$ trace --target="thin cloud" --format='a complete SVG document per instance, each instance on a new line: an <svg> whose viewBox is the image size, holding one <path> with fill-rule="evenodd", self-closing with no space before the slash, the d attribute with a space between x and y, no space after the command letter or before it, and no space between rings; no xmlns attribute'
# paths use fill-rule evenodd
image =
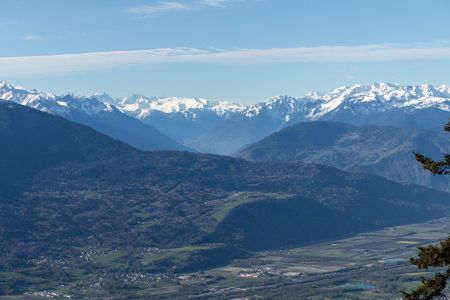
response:
<svg viewBox="0 0 450 300"><path fill-rule="evenodd" d="M184 4L180 2L160 2L154 5L148 5L137 7L131 8L127 10L128 13L147 16L153 16L157 14L162 13L173 11L190 9L192 7L188 4Z"/></svg>
<svg viewBox="0 0 450 300"><path fill-rule="evenodd" d="M26 35L24 38L25 40L30 41L38 41L42 40L42 37L35 35Z"/></svg>
<svg viewBox="0 0 450 300"><path fill-rule="evenodd" d="M195 3L205 6L217 7L224 8L228 7L231 3L233 1L227 0L199 0Z"/></svg>
<svg viewBox="0 0 450 300"><path fill-rule="evenodd" d="M230 4L237 0L195 0L193 1L161 1L153 5L145 5L131 8L127 9L127 12L133 14L150 17L154 16L158 14L176 11L189 10L198 9L207 7L224 8L229 7Z"/></svg>
<svg viewBox="0 0 450 300"><path fill-rule="evenodd" d="M54 75L81 72L86 72L125 67L158 63L187 63L230 64L270 64L293 63L335 63L405 61L412 60L450 60L450 45L444 44L435 46L396 44L381 44L377 45L341 46L326 46L291 48L245 49L218 50L220 49L168 48L130 51L95 52L89 53L42 56L0 57L0 76L17 76Z"/></svg>

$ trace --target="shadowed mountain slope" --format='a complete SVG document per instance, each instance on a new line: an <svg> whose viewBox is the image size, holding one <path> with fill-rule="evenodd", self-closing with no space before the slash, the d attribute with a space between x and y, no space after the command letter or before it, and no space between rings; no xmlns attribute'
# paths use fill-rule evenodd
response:
<svg viewBox="0 0 450 300"><path fill-rule="evenodd" d="M350 172L362 172L382 176L394 181L419 184L430 187L447 191L450 191L450 182L445 178L435 176L424 170L415 161L413 152L428 153L432 156L438 158L450 149L450 141L444 133L426 130L414 129L403 129L387 126L356 126L342 123L330 122L310 122L301 123L285 128L240 151L236 156L256 161L262 160L291 162L296 161L321 164L335 167Z"/></svg>

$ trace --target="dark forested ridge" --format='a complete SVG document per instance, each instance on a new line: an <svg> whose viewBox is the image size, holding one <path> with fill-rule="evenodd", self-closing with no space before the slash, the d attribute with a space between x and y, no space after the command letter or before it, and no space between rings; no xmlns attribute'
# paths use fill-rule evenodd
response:
<svg viewBox="0 0 450 300"><path fill-rule="evenodd" d="M0 139L1 143L0 152L0 160L2 185L13 183L21 183L35 173L41 170L54 166L73 161L89 161L108 158L117 154L137 151L130 146L103 135L88 127L70 122L60 117L45 114L31 108L12 103L0 102Z"/></svg>
<svg viewBox="0 0 450 300"><path fill-rule="evenodd" d="M419 165L415 163L414 151L430 153L431 157L438 157L450 148L450 141L444 133L428 130L399 128L388 126L378 126L372 125L358 126L334 122L320 122L299 123L283 129L240 151L236 156L256 161L280 161L289 162L298 161L328 165L350 172L362 172L382 176L395 181L413 183L447 191L450 191L450 184L448 180L428 173Z"/></svg>
<svg viewBox="0 0 450 300"><path fill-rule="evenodd" d="M234 158L184 152L142 152L103 135L87 127L19 105L0 103L0 228L0 268L11 271L27 266L30 260L43 256L63 259L79 257L81 249L92 247L123 250L129 253L124 263L135 270L147 268L137 260L141 249L151 247L179 247L204 244L214 244L214 250L196 257L195 265L178 266L188 269L220 263L250 251L291 246L341 236L394 224L410 223L442 216L450 202L449 194L411 185L401 185L376 176L347 173L330 167L299 163L281 163L251 162ZM158 270L175 266L159 263ZM205 262L208 257L215 261Z"/></svg>

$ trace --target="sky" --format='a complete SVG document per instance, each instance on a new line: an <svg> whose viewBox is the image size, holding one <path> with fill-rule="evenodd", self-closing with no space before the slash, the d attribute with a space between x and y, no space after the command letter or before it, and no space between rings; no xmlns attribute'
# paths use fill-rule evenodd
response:
<svg viewBox="0 0 450 300"><path fill-rule="evenodd" d="M60 94L71 92L78 94L106 92L116 97L137 93L152 96L200 97L217 100L251 103L277 95L300 96L311 91L327 92L341 86L382 81L403 84L450 84L450 1L444 0L114 0L0 0L0 79L12 84Z"/></svg>

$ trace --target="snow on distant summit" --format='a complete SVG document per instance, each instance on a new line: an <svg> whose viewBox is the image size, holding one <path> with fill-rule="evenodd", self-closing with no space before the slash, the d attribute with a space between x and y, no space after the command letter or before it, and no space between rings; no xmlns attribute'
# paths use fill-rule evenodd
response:
<svg viewBox="0 0 450 300"><path fill-rule="evenodd" d="M53 94L40 92L36 90L28 90L21 87L14 87L1 80L0 85L0 101L8 101L31 107L44 112L61 116L72 121L89 126L100 132L122 141L142 150L181 150L186 151L190 149L174 141L153 127L123 113L112 104L116 100L106 93L98 94L93 94L86 96L77 96L70 94L59 96Z"/></svg>
<svg viewBox="0 0 450 300"><path fill-rule="evenodd" d="M154 112L161 112L167 114L182 114L188 119L196 119L199 113L207 111L213 112L220 116L225 116L225 115L243 110L244 106L237 104L224 101L220 102L210 101L203 98L162 97L147 97L142 95L134 94L115 101L114 104L124 112L140 119L144 119L150 116Z"/></svg>
<svg viewBox="0 0 450 300"><path fill-rule="evenodd" d="M0 100L9 101L34 108L44 112L50 113L66 117L76 111L88 114L89 115L94 115L102 111L111 111L111 106L107 105L103 102L93 98L79 96L75 96L68 94L64 96L60 96L50 93L46 93L35 90L28 90L22 87L15 87L6 83L5 81L0 81Z"/></svg>
<svg viewBox="0 0 450 300"><path fill-rule="evenodd" d="M450 89L446 86L441 86L435 89L432 85L426 84L418 86L404 86L386 83L375 83L371 85L355 85L351 87L345 87L339 88L321 98L322 103L319 110L310 117L313 119L317 119L327 114L336 110L353 108L358 107L360 113L381 112L393 109L420 109L433 107L441 110L450 111Z"/></svg>
<svg viewBox="0 0 450 300"><path fill-rule="evenodd" d="M201 151L223 154L229 154L252 142L294 123L321 120L343 122L358 125L367 124L386 125L409 128L437 129L445 122L450 110L450 87L444 85L437 87L427 84L415 86L405 86L380 82L369 85L357 85L340 87L326 94L313 92L300 97L276 96L255 104L247 105L235 104L228 102L211 102L205 99L168 97L160 98L134 95L120 100L116 105L122 111L152 125L176 140Z"/></svg>
<svg viewBox="0 0 450 300"><path fill-rule="evenodd" d="M450 111L450 87L445 85L437 87L427 84L416 86L405 86L394 84L380 82L370 85L357 85L340 87L327 94L313 92L301 97L281 96L272 97L265 101L249 105L245 105L229 102L215 102L200 98L160 97L148 97L141 95L133 95L117 100L113 103L122 111L139 119L151 118L151 114L155 112L184 115L188 119L195 119L198 114L204 112L213 112L219 116L228 117L237 115L247 118L255 118L264 114L287 121L292 119L309 120L316 120L339 111L352 111L356 114L366 114L383 112L394 109L405 109L412 110L428 108L434 108L445 111Z"/></svg>
<svg viewBox="0 0 450 300"><path fill-rule="evenodd" d="M313 92L300 97L276 96L255 104L246 105L224 101L213 101L202 98L164 97L151 97L135 94L123 98L117 99L105 93L97 93L84 96L65 95L61 96L12 86L3 81L0 84L0 100L12 101L79 121L78 112L93 116L107 112L126 115L153 127L178 142L201 151L222 154L230 154L242 147L293 123L321 120L342 122L357 125L369 124L380 125L387 125L404 128L438 129L446 122L450 111L450 87L446 85L434 86L429 84L415 85L401 85L381 82L365 85L344 86L325 94Z"/></svg>
<svg viewBox="0 0 450 300"><path fill-rule="evenodd" d="M212 101L202 98L164 97L149 97L142 95L134 94L120 99L116 99L105 93L96 93L83 96L76 96L70 95L62 96L11 86L4 81L0 81L0 99L14 102L34 107L48 112L63 113L70 108L81 110L89 114L94 114L101 110L111 109L106 103L114 105L122 111L139 119L149 118L154 111L166 114L180 114L189 119L194 119L197 114L204 112L211 112L221 117L229 117L233 115L240 115L247 118L254 118L261 114L270 114L279 118L284 119L301 114L304 119L315 120L339 110L354 110L365 115L372 112L381 112L393 109L414 109L434 108L445 111L450 111L450 86L444 85L437 87L427 84L415 86L405 85L407 86L380 82L369 85L357 85L340 87L327 94L313 92L301 97L277 96L255 104L245 105L224 101Z"/></svg>

